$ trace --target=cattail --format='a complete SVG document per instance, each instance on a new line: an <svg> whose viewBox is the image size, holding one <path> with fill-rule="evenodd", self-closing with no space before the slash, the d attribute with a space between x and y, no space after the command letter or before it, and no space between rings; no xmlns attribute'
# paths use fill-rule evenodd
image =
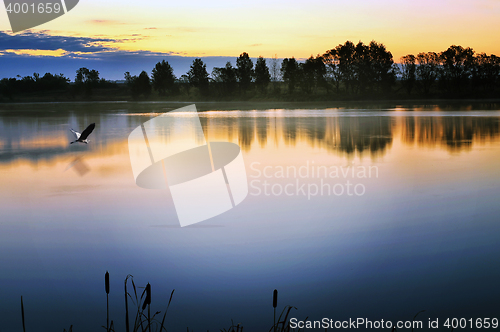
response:
<svg viewBox="0 0 500 332"><path fill-rule="evenodd" d="M25 332L25 319L24 310L23 299L21 295L21 310L22 320L23 332Z"/></svg>
<svg viewBox="0 0 500 332"><path fill-rule="evenodd" d="M108 270L105 274L105 288L106 294L109 294L109 274Z"/></svg>
<svg viewBox="0 0 500 332"><path fill-rule="evenodd" d="M108 332L110 331L109 318L109 273L110 272L106 271L105 276L105 285L106 297L107 315L107 319L106 317L107 323L106 328Z"/></svg>
<svg viewBox="0 0 500 332"><path fill-rule="evenodd" d="M144 301L142 309L144 310L148 304L149 305L151 302L151 287L149 283L148 283L145 290L146 292L146 297Z"/></svg>
<svg viewBox="0 0 500 332"><path fill-rule="evenodd" d="M273 301L274 315L273 328L274 332L276 332L276 311L277 303L278 291L275 289L273 293Z"/></svg>
<svg viewBox="0 0 500 332"><path fill-rule="evenodd" d="M145 290L146 292L146 297L144 301L143 307L143 311L148 305L148 317L147 315L148 321L148 331L151 332L151 320L150 313L151 295L151 287L149 283L148 283Z"/></svg>

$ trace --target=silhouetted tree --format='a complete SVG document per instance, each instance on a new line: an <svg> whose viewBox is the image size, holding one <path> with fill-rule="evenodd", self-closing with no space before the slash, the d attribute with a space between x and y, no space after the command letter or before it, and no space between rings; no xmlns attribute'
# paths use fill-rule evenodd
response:
<svg viewBox="0 0 500 332"><path fill-rule="evenodd" d="M355 45L350 41L346 41L343 45L339 44L336 48L331 50L327 52L335 59L335 65L338 71L339 82L341 81L345 87L345 91L347 92L354 89L354 82L356 75L355 67L354 62L354 57L356 49Z"/></svg>
<svg viewBox="0 0 500 332"><path fill-rule="evenodd" d="M17 89L17 82L16 78L3 78L0 82L0 90L1 94L10 99L13 99L14 95L18 92Z"/></svg>
<svg viewBox="0 0 500 332"><path fill-rule="evenodd" d="M178 83L179 84L181 89L185 89L184 90L187 96L189 96L190 89L189 76L185 74L184 74L179 78Z"/></svg>
<svg viewBox="0 0 500 332"><path fill-rule="evenodd" d="M142 71L138 77L137 82L137 87L139 94L139 95L143 95L147 98L151 93L152 88L150 83L150 79L148 75L145 71Z"/></svg>
<svg viewBox="0 0 500 332"><path fill-rule="evenodd" d="M280 62L276 55L272 58L271 59L270 74L270 78L271 82L276 82L280 81L281 77L280 66Z"/></svg>
<svg viewBox="0 0 500 332"><path fill-rule="evenodd" d="M197 87L200 91L202 95L208 95L208 89L209 83L208 79L209 75L206 68L206 64L199 58L196 58L193 62L187 74L189 82L192 86Z"/></svg>
<svg viewBox="0 0 500 332"><path fill-rule="evenodd" d="M175 83L176 79L174 73L173 75L173 70L169 63L164 60L156 64L152 71L152 75L151 79L153 87L160 95L166 95L167 91L173 93L175 89Z"/></svg>
<svg viewBox="0 0 500 332"><path fill-rule="evenodd" d="M261 92L265 92L268 85L270 81L271 77L269 72L269 68L267 67L266 60L261 56L260 55L256 62L254 74L255 76L255 84Z"/></svg>
<svg viewBox="0 0 500 332"><path fill-rule="evenodd" d="M37 86L36 90L40 91L61 90L66 89L69 83L69 79L62 74L58 74L45 73L43 77L41 77L34 75L33 80Z"/></svg>
<svg viewBox="0 0 500 332"><path fill-rule="evenodd" d="M307 93L311 93L313 89L321 86L325 87L326 82L325 78L326 74L326 67L321 56L319 55L315 58L312 56L306 60L304 64L299 64L300 72L299 83L303 91Z"/></svg>
<svg viewBox="0 0 500 332"><path fill-rule="evenodd" d="M401 81L403 86L407 91L410 95L416 81L416 62L415 64L416 59L413 54L409 54L401 57Z"/></svg>
<svg viewBox="0 0 500 332"><path fill-rule="evenodd" d="M416 74L418 86L420 86L425 96L429 95L431 87L437 79L439 72L439 57L436 53L432 52L426 53L419 53L416 58L418 64L416 68Z"/></svg>
<svg viewBox="0 0 500 332"><path fill-rule="evenodd" d="M140 96L148 97L151 93L152 88L151 86L150 79L148 75L145 71L142 71L139 76L131 76L129 72L125 72L125 78L130 91L133 98L136 98Z"/></svg>
<svg viewBox="0 0 500 332"><path fill-rule="evenodd" d="M212 73L212 78L215 83L221 87L221 94L229 96L233 94L237 82L236 75L236 69L232 67L231 63L227 62L225 67L214 67Z"/></svg>
<svg viewBox="0 0 500 332"><path fill-rule="evenodd" d="M346 41L345 45L338 45L336 48L326 52L324 56L327 64L329 64L330 70L333 79L337 80L337 90L340 86L340 81L344 84L346 91L350 91L354 93L363 93L367 91L384 91L388 92L395 81L395 69L392 55L383 44L372 41L368 46L361 42L355 45L350 41Z"/></svg>
<svg viewBox="0 0 500 332"><path fill-rule="evenodd" d="M373 79L376 89L377 87L382 91L388 92L395 81L395 74L393 57L391 52L386 49L385 45L378 43L372 40L369 45L370 60L372 69Z"/></svg>
<svg viewBox="0 0 500 332"><path fill-rule="evenodd" d="M314 73L311 67L312 67L310 62L306 65L305 63L298 63L298 68L297 77L298 85L303 92L307 94L311 94L314 84Z"/></svg>
<svg viewBox="0 0 500 332"><path fill-rule="evenodd" d="M293 93L297 84L299 77L299 65L293 56L292 58L287 58L283 59L281 67L281 71L283 79L288 89L288 93L291 94Z"/></svg>
<svg viewBox="0 0 500 332"><path fill-rule="evenodd" d="M275 57L271 58L270 72L270 79L272 83L273 87L273 91L274 93L278 93L278 82L281 81L280 62L275 53Z"/></svg>
<svg viewBox="0 0 500 332"><path fill-rule="evenodd" d="M481 87L483 91L491 94L495 89L498 85L500 78L500 58L494 55L489 55L489 56L484 53L481 53L475 56L472 71L472 78L474 87Z"/></svg>
<svg viewBox="0 0 500 332"><path fill-rule="evenodd" d="M19 75L15 78L5 78L0 81L0 94L12 99L17 94L21 94L38 92L67 90L69 86L69 79L62 74L57 74L45 73L42 78L38 73L34 73L33 76L26 76L21 78Z"/></svg>
<svg viewBox="0 0 500 332"><path fill-rule="evenodd" d="M356 88L355 93L364 93L367 88L369 87L373 88L374 78L374 74L372 64L372 60L369 47L360 41L355 47L354 58L353 64L354 68L355 78L352 86Z"/></svg>
<svg viewBox="0 0 500 332"><path fill-rule="evenodd" d="M326 86L328 90L328 83L330 83L334 86L337 93L341 92L340 91L340 86L342 79L342 74L339 67L340 63L340 59L337 53L337 49L331 49L325 53L322 57L323 62L326 66L326 72L325 79L327 83Z"/></svg>
<svg viewBox="0 0 500 332"><path fill-rule="evenodd" d="M440 78L441 87L448 92L457 95L461 94L468 81L471 76L474 59L474 51L470 48L464 48L461 46L452 45L445 51L440 54L440 58L442 66L442 70Z"/></svg>
<svg viewBox="0 0 500 332"><path fill-rule="evenodd" d="M236 63L236 73L240 88L243 94L249 89L252 80L253 72L253 63L248 54L244 52L237 58Z"/></svg>
<svg viewBox="0 0 500 332"><path fill-rule="evenodd" d="M99 72L94 69L90 70L84 67L83 67L76 70L75 84L78 90L84 89L86 94L86 95L90 96L92 94L92 90L98 86L99 82Z"/></svg>
<svg viewBox="0 0 500 332"><path fill-rule="evenodd" d="M43 88L38 74L38 77L26 76L15 82L16 86L15 90L18 90L18 92L27 93L38 91L36 90L41 91L45 86ZM48 73L44 74L46 75L50 75L52 78L52 75Z"/></svg>
<svg viewBox="0 0 500 332"><path fill-rule="evenodd" d="M255 86L260 93L267 91L269 83L273 82L273 92L278 93L283 85L289 97L299 88L302 93L300 97L312 98L325 88L328 95L332 86L338 95L343 94L348 98L381 96L386 97L394 97L392 89L396 77L400 77L397 93L403 89L410 95L416 90L426 97L432 95L450 97L498 97L500 86L500 57L483 53L477 54L471 48L453 45L439 54L432 52L403 56L398 65L394 64L392 55L383 44L372 41L367 45L360 41L356 44L347 41L321 55L308 57L303 63L298 63L294 57L280 61L276 56L268 61L262 57L258 58L255 67L248 54L244 51L237 59L235 68L228 62L225 67L214 67L210 79L205 65L200 58L194 60L189 71L176 80L171 66L164 60L155 64L150 81L147 72L143 72L138 76L131 76L128 71L125 75L132 97L149 96L152 86L161 95L176 93L180 87L187 96L194 90L207 97L211 87L217 96L232 96L239 86L243 98ZM88 97L95 88L114 88L119 91L118 85L99 77L99 72L83 67L76 70L75 85L69 85L69 80L61 74L46 73L42 76L36 72L31 76L0 79L0 95L11 99L18 94L36 93L43 91L68 90L74 98L76 92L83 91Z"/></svg>

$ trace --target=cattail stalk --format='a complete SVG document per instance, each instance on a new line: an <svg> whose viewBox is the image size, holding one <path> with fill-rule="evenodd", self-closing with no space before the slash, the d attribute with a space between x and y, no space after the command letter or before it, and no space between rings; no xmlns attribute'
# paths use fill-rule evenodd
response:
<svg viewBox="0 0 500 332"><path fill-rule="evenodd" d="M105 289L106 293L107 309L107 331L109 332L109 273L110 272L106 271L105 276Z"/></svg>
<svg viewBox="0 0 500 332"><path fill-rule="evenodd" d="M24 312L23 299L21 295L21 306L22 322L23 332L25 332L25 319Z"/></svg>
<svg viewBox="0 0 500 332"><path fill-rule="evenodd" d="M276 309L277 305L278 291L275 289L273 293L273 303L274 313L274 317L273 324L274 322L273 328L274 326L274 332L276 332Z"/></svg>

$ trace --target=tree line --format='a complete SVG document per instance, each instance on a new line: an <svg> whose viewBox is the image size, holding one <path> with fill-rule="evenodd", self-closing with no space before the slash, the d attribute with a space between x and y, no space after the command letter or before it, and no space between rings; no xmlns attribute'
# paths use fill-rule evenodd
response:
<svg viewBox="0 0 500 332"><path fill-rule="evenodd" d="M346 41L320 55L310 57L304 61L299 61L293 57L283 59L258 57L254 63L246 51L236 57L235 66L229 61L224 67L215 67L210 74L202 59L196 57L186 74L176 77L170 64L164 60L158 62L149 74L143 70L137 77L125 72L126 94L135 99L150 98L154 91L159 98L199 98L223 100L260 98L305 99L323 99L423 97L428 98L442 97L449 98L492 98L500 96L500 57L476 52L472 48L453 45L441 53L431 52L405 55L395 64L392 53L382 44L372 40L369 44ZM0 94L10 98L16 93L68 89L73 96L80 94L89 97L95 89L117 88L117 85L103 79L96 70L81 68L76 72L75 83L70 87L69 80L62 75L45 74L42 78L38 75L0 80Z"/></svg>

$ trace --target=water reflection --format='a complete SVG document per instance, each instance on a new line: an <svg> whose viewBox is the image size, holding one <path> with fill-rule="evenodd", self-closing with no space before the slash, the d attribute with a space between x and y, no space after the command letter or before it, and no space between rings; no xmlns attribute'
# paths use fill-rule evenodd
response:
<svg viewBox="0 0 500 332"><path fill-rule="evenodd" d="M65 170L66 171L70 169L74 169L76 173L81 176L85 176L90 170L90 168L86 162L85 162L83 157L77 157L69 163Z"/></svg>
<svg viewBox="0 0 500 332"><path fill-rule="evenodd" d="M495 112L489 113L462 112L459 116L442 112L407 112L397 108L393 111L343 111L333 110L309 111L305 110L291 111L273 110L261 111L207 112L200 113L201 124L208 140L237 142L245 153L253 149L265 149L268 144L277 147L295 147L302 144L328 152L351 157L355 155L375 157L385 154L392 146L395 138L408 145L416 144L420 147L443 148L451 153L469 150L476 143L481 144L498 139L500 132L500 122ZM81 116L75 112L69 112L56 116L38 116L38 111L29 116L16 116L9 114L0 116L0 163L6 163L20 159L27 159L33 162L48 161L58 156L68 156L74 159L73 153L82 153L86 152L110 155L126 151L126 138L132 129L156 115L161 114L161 109L152 112L130 114L125 110L95 115ZM70 146L70 127L82 128L91 121L97 124L92 143L88 145Z"/></svg>
<svg viewBox="0 0 500 332"><path fill-rule="evenodd" d="M108 269L117 286L128 273L145 278L155 287L160 311L172 288L177 288L169 329L177 331L198 322L194 330L218 330L233 316L254 331L270 330L267 321L255 319L268 316L270 290L278 288L286 302L301 308L297 315L320 319L334 314L339 320L366 314L371 319L412 319L416 309L427 308L433 318L456 316L492 317L500 271L494 263L500 258L498 244L499 151L499 112L469 109L445 111L434 105L418 108L396 107L361 109L334 109L214 111L199 114L207 140L237 142L244 150L249 179L275 184L320 183L321 179L254 178L251 164L257 162L260 171L267 166L302 166L315 161L317 166L377 166L380 176L356 180L366 186L366 196L317 196L310 199L294 190L294 196L250 195L240 206L198 228L180 228L169 191L142 190L134 184L126 139L134 128L168 109L155 103L130 107L116 104L64 105L51 112L37 104L27 112L0 112L0 174L4 190L0 192L2 223L0 241L6 254L0 261L3 269L5 331L14 331L19 325L19 310L11 305L22 295L29 299L30 317L48 331L53 329L52 311L45 310L48 302L60 303L53 310L66 310L59 321L61 330L71 324L87 331L101 326L103 292L100 276ZM97 126L89 145L69 145L71 134L68 127L83 128L94 121ZM122 292L112 290L114 318L123 311ZM328 184L345 183L346 179L329 179Z"/></svg>
<svg viewBox="0 0 500 332"><path fill-rule="evenodd" d="M413 144L417 143L420 146L429 146L444 145L449 151L458 151L470 149L473 143L484 143L498 138L499 132L499 119L496 117L475 117L471 116L453 117L407 117L401 122L402 126L402 141L408 144Z"/></svg>
<svg viewBox="0 0 500 332"><path fill-rule="evenodd" d="M341 153L349 155L358 154L363 155L368 153L373 157L384 154L390 148L396 136L408 145L416 143L420 146L430 147L443 146L451 152L455 152L469 149L475 141L481 144L498 138L500 131L500 124L497 116L476 116L472 114L465 116L402 116L384 114L383 116L367 113L362 116L318 116L309 118L290 116L267 116L245 117L211 117L210 112L201 117L202 127L211 139L233 141L236 133L237 141L243 150L249 152L255 145L264 149L269 142L277 146L281 144L292 147L305 142L311 147L324 149L328 152Z"/></svg>

